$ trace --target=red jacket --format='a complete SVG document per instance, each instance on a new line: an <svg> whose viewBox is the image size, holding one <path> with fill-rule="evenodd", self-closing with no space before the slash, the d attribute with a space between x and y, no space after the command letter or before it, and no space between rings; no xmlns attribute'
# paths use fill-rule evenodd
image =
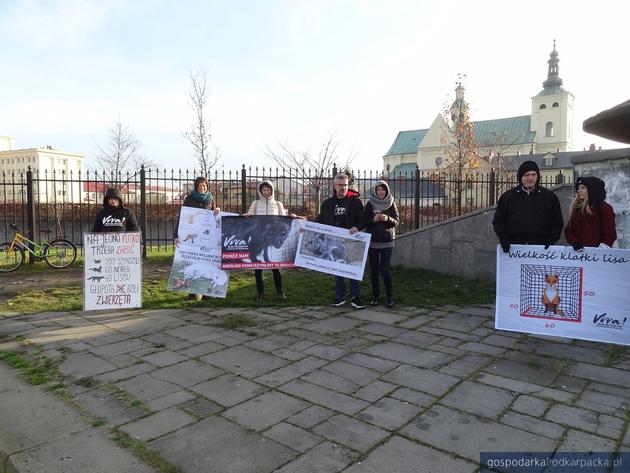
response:
<svg viewBox="0 0 630 473"><path fill-rule="evenodd" d="M600 208L591 208L593 213L590 215L578 211L574 211L570 218L569 222L564 231L567 242L571 245L576 243L580 243L586 247L598 247L601 242L611 247L617 238L616 231L615 216L613 208L607 203L603 202Z"/></svg>

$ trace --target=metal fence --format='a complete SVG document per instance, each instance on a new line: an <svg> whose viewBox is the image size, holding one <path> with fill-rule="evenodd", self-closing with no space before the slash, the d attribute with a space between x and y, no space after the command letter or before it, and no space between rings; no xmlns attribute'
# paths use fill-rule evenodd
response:
<svg viewBox="0 0 630 473"><path fill-rule="evenodd" d="M183 199L192 188L194 179L197 175L195 171L154 170L141 168L138 172L121 175L94 172L78 173L28 171L20 174L2 174L0 181L0 241L10 241L13 235L7 224L16 223L32 238L38 238L41 230L52 230L51 238L68 238L81 246L83 233L90 231L97 211L101 208L106 190L111 186L119 188L127 205L135 212L147 245L159 250L172 248L174 231ZM477 173L463 177L444 173L425 174L416 169L413 173L384 176L381 171L359 171L353 173L354 185L365 203L369 197L370 190L379 179L386 179L398 206L400 217L399 234L453 217L494 205L500 193L515 185L514 174ZM217 204L222 210L244 214L257 196L258 183L269 178L274 183L276 196L290 212L311 219L316 218L323 200L332 195L335 167L324 174L309 170L262 168L247 168L243 165L241 169L214 172L208 179ZM552 186L563 182L564 178L561 174L542 184Z"/></svg>

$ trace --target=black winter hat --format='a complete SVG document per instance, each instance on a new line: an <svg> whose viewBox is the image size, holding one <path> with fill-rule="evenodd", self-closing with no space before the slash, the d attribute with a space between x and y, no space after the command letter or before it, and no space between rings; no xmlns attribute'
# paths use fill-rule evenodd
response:
<svg viewBox="0 0 630 473"><path fill-rule="evenodd" d="M524 174L530 171L535 171L538 176L536 184L538 184L540 180L540 173L538 165L533 161L529 160L522 163L519 167L517 173L517 179L520 185L521 184L521 180Z"/></svg>
<svg viewBox="0 0 630 473"><path fill-rule="evenodd" d="M580 184L586 186L588 193L588 201L591 206L599 206L605 201L606 195L605 185L604 181L596 177L592 176L586 177L579 177L576 181L575 186L576 192Z"/></svg>

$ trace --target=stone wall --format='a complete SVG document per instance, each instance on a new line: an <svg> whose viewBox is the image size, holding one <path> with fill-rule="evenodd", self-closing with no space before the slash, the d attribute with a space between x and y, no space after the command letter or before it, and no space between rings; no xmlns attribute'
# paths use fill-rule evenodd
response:
<svg viewBox="0 0 630 473"><path fill-rule="evenodd" d="M496 246L498 242L492 226L495 207L486 209L452 219L401 235L397 238L392 260L393 265L405 267L430 269L438 272L473 279L496 280ZM567 221L569 205L574 195L573 185L564 185L553 189L559 197L565 221ZM563 235L557 245L567 245Z"/></svg>

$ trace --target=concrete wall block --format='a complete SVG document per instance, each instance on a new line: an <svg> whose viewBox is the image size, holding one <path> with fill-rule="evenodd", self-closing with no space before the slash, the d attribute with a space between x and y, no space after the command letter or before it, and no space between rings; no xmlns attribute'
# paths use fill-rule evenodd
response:
<svg viewBox="0 0 630 473"><path fill-rule="evenodd" d="M453 224L460 224L461 220L455 221L457 222L437 226L431 229L431 244L433 248L449 249L451 247L453 238Z"/></svg>

